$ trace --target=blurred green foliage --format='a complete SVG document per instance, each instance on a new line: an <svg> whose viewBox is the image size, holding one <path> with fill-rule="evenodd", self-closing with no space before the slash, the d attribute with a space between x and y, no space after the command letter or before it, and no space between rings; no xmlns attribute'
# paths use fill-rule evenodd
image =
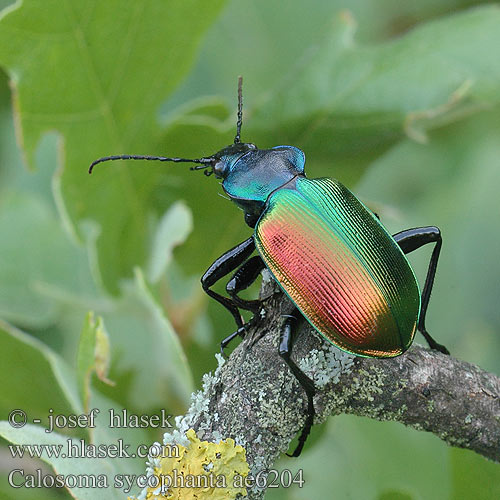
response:
<svg viewBox="0 0 500 500"><path fill-rule="evenodd" d="M450 0L401 2L395 0L289 1L286 5L262 0L144 2L83 0L78 2L24 0L15 4L4 0L0 27L0 181L0 405L3 415L20 406L33 418L46 416L49 408L66 414L83 412L76 359L92 365L82 350L93 330L86 317L89 310L101 317L110 340L111 386L93 380L90 407L124 408L136 413L152 413L161 408L182 414L201 375L214 367L217 344L233 327L230 317L201 293L198 278L215 258L249 234L239 211L221 196L218 184L179 165L124 163L99 165L92 177L87 176L88 163L104 154L134 153L195 157L210 154L231 142L234 133L236 76L243 74L245 111L243 138L264 147L290 143L305 150L309 177L330 176L341 179L378 213L391 231L432 223L442 228L444 245L427 323L433 335L458 357L500 374L500 267L497 262L500 247L498 190L500 186L500 8L471 1ZM343 416L316 430L304 455L298 461L282 460L278 466L304 470L305 488L268 492L268 499L329 498L393 499L488 499L499 498L500 468L471 453L447 447L436 438L393 424ZM105 443L120 436L127 442L153 442L161 433L127 430L113 435L102 425L86 438ZM4 438L20 443L41 440L37 427L15 433L6 426L1 428ZM142 472L142 462L129 460L101 462L102 470ZM2 498L41 498L44 492L13 489L1 484ZM429 255L424 249L410 259L423 280ZM118 492L91 490L92 498L109 498ZM52 462L55 469L64 473L68 464ZM88 491L72 491L79 498L90 498Z"/></svg>

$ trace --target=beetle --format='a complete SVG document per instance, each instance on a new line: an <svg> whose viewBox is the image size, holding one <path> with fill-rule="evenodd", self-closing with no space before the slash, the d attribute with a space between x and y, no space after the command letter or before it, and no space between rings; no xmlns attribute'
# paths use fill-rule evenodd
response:
<svg viewBox="0 0 500 500"><path fill-rule="evenodd" d="M242 77L238 81L238 103L236 133L233 143L210 156L196 159L135 155L117 155L100 158L90 165L89 174L98 163L114 160L147 160L194 163L191 168L222 179L222 187L231 200L243 210L246 224L254 230L251 236L222 255L210 266L201 279L202 286L206 293L225 307L234 317L238 329L221 342L221 351L236 337L245 335L245 325L239 310L259 311L260 301L242 299L238 294L254 282L263 269L267 268L294 305L293 313L285 316L279 344L279 352L305 391L308 399L308 414L296 448L290 456L299 456L312 426L315 413L313 399L316 392L312 380L300 370L291 358L294 327L303 316L321 336L344 351L363 357L387 358L402 355L412 344L417 329L421 332L431 348L449 355L448 350L434 340L426 330L425 319L442 244L441 231L435 226L413 228L391 235L380 222L379 218L338 181L330 178L308 179L305 175L305 154L295 146L279 146L260 150L255 144L241 142L242 112ZM429 243L434 245L422 294L412 269L405 255ZM233 272L226 288L228 296L215 292L211 286Z"/></svg>

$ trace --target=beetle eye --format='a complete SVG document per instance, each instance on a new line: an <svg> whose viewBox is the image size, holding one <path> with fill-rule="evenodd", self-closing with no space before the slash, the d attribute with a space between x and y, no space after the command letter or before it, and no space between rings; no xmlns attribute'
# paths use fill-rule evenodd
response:
<svg viewBox="0 0 500 500"><path fill-rule="evenodd" d="M227 162L220 160L214 164L213 169L214 174L219 178L224 178L227 174Z"/></svg>

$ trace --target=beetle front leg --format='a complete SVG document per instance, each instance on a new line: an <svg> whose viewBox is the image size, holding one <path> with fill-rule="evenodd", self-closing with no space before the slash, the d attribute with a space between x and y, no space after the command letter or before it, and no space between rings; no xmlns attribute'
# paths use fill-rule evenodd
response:
<svg viewBox="0 0 500 500"><path fill-rule="evenodd" d="M439 351L445 354L449 354L448 348L436 342L427 331L425 325L425 320L428 306L433 285L442 243L442 238L439 228L432 226L409 229L398 233L392 236L405 254L409 253L428 243L435 243L433 251L430 260L421 300L421 309L417 327L425 338L431 348Z"/></svg>
<svg viewBox="0 0 500 500"><path fill-rule="evenodd" d="M242 265L234 274L229 282L227 283L226 290L234 302L239 308L251 311L255 313L259 309L261 302L260 300L245 300L239 297L238 293L246 289L255 282L261 271L265 268L265 264L260 256L256 255L245 262Z"/></svg>
<svg viewBox="0 0 500 500"><path fill-rule="evenodd" d="M244 290L254 283L265 265L260 256L254 256L243 263L234 274L226 286L226 290L230 296L234 305L242 309L251 311L255 314L260 307L261 300L245 300L239 297L238 293ZM230 335L222 340L220 346L221 354L225 356L224 350L237 336L244 337L246 330L246 323Z"/></svg>
<svg viewBox="0 0 500 500"><path fill-rule="evenodd" d="M231 300L210 289L214 284L222 278L236 269L251 255L255 248L253 236L234 247L225 253L214 262L204 274L201 279L201 283L204 290L208 295L216 300L226 308L233 316L239 329L243 326L243 320L239 311L238 306L234 304Z"/></svg>
<svg viewBox="0 0 500 500"><path fill-rule="evenodd" d="M262 270L266 267L259 255L257 255L244 262L241 266L233 275L226 286L226 290L235 305L241 309L255 313L259 310L261 304L260 300L245 300L238 296L238 293L248 288L257 278ZM220 344L220 352L225 357L224 350L237 336L244 337L246 324L222 340Z"/></svg>
<svg viewBox="0 0 500 500"><path fill-rule="evenodd" d="M285 315L286 319L280 336L279 353L297 379L299 383L306 393L308 401L308 414L302 430L298 440L298 445L292 454L286 454L291 457L299 457L313 424L315 413L313 398L316 392L313 381L295 364L291 358L291 352L294 340L294 329L298 321L302 316L297 308L289 315Z"/></svg>

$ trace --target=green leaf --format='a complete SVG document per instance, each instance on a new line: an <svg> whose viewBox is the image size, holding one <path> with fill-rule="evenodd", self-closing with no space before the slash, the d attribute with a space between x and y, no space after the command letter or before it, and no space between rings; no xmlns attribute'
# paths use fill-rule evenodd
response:
<svg viewBox="0 0 500 500"><path fill-rule="evenodd" d="M377 500L413 500L414 497L406 493L399 491L391 490L387 490L380 494L377 498Z"/></svg>
<svg viewBox="0 0 500 500"><path fill-rule="evenodd" d="M492 500L500 498L500 467L498 463L491 462L480 456L470 451L456 448L450 450L452 469L453 486L451 500L460 500L466 498L470 498L476 500Z"/></svg>
<svg viewBox="0 0 500 500"><path fill-rule="evenodd" d="M500 102L500 60L491 48L500 45L500 7L493 5L446 17L417 27L400 38L388 42L366 46L355 42L355 21L348 12L341 13L328 35L316 52L303 60L265 100L259 103L260 111L253 118L251 126L259 137L269 137L277 127L282 141L300 146L326 161L334 155L361 153L389 146L406 134L416 140L425 141L425 130L493 106Z"/></svg>
<svg viewBox="0 0 500 500"><path fill-rule="evenodd" d="M14 409L21 409L27 412L30 420L34 418L39 418L46 423L50 408L54 409L54 414L63 413L81 413L82 409L74 377L66 363L57 355L43 344L6 323L0 320L0 385L2 389L2 397L0 401L0 414L6 415Z"/></svg>
<svg viewBox="0 0 500 500"><path fill-rule="evenodd" d="M119 382L116 373L127 374L130 384L129 390L130 404L138 408L163 406L168 403L168 407L181 411L186 408L194 387L191 371L179 339L148 286L141 271L136 269L135 281L124 283L123 297L117 301L111 311L102 311L116 357L114 366L113 379Z"/></svg>
<svg viewBox="0 0 500 500"><path fill-rule="evenodd" d="M107 458L80 459L63 457L49 457L45 454L40 458L54 468L55 473L63 475L67 478L72 475L74 481L76 476L87 476L102 481L111 486L105 488L80 487L68 488L75 499L80 500L113 499L122 500L124 496L123 492L113 487L114 478L118 472L116 465L117 461ZM46 433L43 428L32 425L27 425L20 429L14 429L6 421L0 421L0 435L12 443L20 445L39 445L43 444L56 446L60 446L63 453L68 449L68 438L55 432ZM18 484L23 480L18 472L13 478L14 482ZM24 474L30 474L27 470Z"/></svg>
<svg viewBox="0 0 500 500"><path fill-rule="evenodd" d="M100 380L110 385L115 385L107 379L110 362L110 347L108 335L106 331L101 316L95 321L92 311L87 314L84 326L81 333L77 359L77 372L79 391L82 399L85 412L88 412L91 389L91 376L94 370Z"/></svg>
<svg viewBox="0 0 500 500"><path fill-rule="evenodd" d="M6 417L12 410L19 409L25 412L29 423L36 419L41 419L41 426L26 425L16 430L5 422L0 422L0 435L11 442L35 445L46 443L63 444L65 447L67 438L53 432L45 432L49 427L48 415L82 415L84 411L80 402L75 374L58 355L41 343L0 320L0 383L2 387L2 397L0 403L0 413ZM118 415L123 411L121 407L109 401L97 392L92 391L90 409L98 408L99 412L95 421L95 428L83 427L79 433L79 437L72 436L73 442L78 444L83 432L89 431L90 440L86 443L110 445L117 444L118 439L129 445L132 453L139 444L149 445L151 441L144 430L130 427L111 427L109 413L112 408ZM71 469L71 474L106 474L112 482L115 473L142 473L143 458L137 457L127 458L123 457L113 458L109 457L104 461L85 458L78 458L50 460L44 455L42 459L53 465L57 472L68 474ZM89 498L79 489L78 498Z"/></svg>
<svg viewBox="0 0 500 500"><path fill-rule="evenodd" d="M184 242L192 229L192 218L191 213L187 206L182 202L178 202L173 204L160 220L156 233L153 240L153 245L150 258L148 272L148 278L150 282L155 283L162 277L172 258L173 249Z"/></svg>
<svg viewBox="0 0 500 500"><path fill-rule="evenodd" d="M103 281L116 292L119 278L130 273L133 266L144 261L148 244L147 220L149 209L155 206L153 191L159 183L159 169L138 168L132 171L119 166L107 165L99 171L99 177L85 177L90 162L97 157L112 152L160 152L161 130L155 118L159 105L175 88L190 68L201 36L224 4L223 0L208 3L201 0L188 0L181 2L154 1L150 2L90 0L83 2L25 0L5 10L0 22L0 62L7 70L14 88L14 96L23 145L28 162L32 165L35 148L44 130L55 129L61 134L64 146L64 168L59 171L56 181L64 202L63 214L72 224L75 232L80 233L78 222L86 218L98 219L102 232L97 245Z"/></svg>
<svg viewBox="0 0 500 500"><path fill-rule="evenodd" d="M55 295L67 301L71 297L75 300L93 300L97 294L84 250L74 245L61 227L57 218L46 202L38 197L24 193L4 192L0 205L0 262L0 316L10 321L29 327L45 327L57 318L60 305L52 299Z"/></svg>
<svg viewBox="0 0 500 500"><path fill-rule="evenodd" d="M30 489L15 489L10 486L7 481L0 483L0 495L3 500L33 500L33 491ZM71 500L71 494L66 490L58 490L55 492L51 489L42 489L36 491L36 500Z"/></svg>
<svg viewBox="0 0 500 500"><path fill-rule="evenodd" d="M50 179L53 174L55 165L57 161L56 152L56 134L47 134L38 146L35 156L39 168L36 173L30 172L26 169L22 159L22 153L16 141L12 107L11 91L9 87L7 75L0 69L0 193L1 197L5 192L20 191L41 197L45 201L52 204L51 208L55 208L50 187Z"/></svg>

